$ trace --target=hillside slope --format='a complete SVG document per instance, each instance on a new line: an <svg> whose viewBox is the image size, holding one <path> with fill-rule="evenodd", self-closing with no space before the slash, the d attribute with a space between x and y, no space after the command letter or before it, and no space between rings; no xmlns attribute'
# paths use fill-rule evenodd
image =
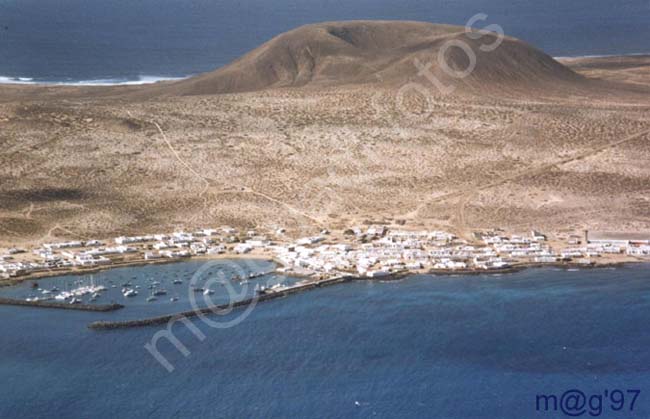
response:
<svg viewBox="0 0 650 419"><path fill-rule="evenodd" d="M418 72L416 62L431 63L431 73L443 84L452 83L475 90L487 87L518 86L530 88L544 85L580 81L581 77L546 54L521 41L507 36L495 51L481 51L480 46L494 44L496 35L485 33L478 39L472 39L463 27L417 22L389 21L349 21L323 23L304 26L278 36L221 69L164 87L170 93L187 95L243 92L282 87L329 86L378 82L384 84L401 84L417 78L425 80ZM460 79L443 71L439 58L441 49L446 50L444 62L452 69L459 72L466 70L469 64L468 54L459 47L446 43L459 41L467 45L476 55L476 67L467 78Z"/></svg>

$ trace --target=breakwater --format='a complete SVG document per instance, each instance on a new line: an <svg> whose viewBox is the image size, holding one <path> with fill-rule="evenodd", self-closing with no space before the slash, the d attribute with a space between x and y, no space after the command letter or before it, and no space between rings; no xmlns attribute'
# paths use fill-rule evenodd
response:
<svg viewBox="0 0 650 419"><path fill-rule="evenodd" d="M226 313L232 309L271 300L306 291L316 288L328 286L345 282L352 280L353 278L349 276L343 276L297 285L280 290L262 294L246 299L226 304L193 310L167 315L154 317L150 318L125 321L97 321L89 324L89 328L95 330L108 330L163 325L175 320L183 318L190 318L203 315Z"/></svg>
<svg viewBox="0 0 650 419"><path fill-rule="evenodd" d="M357 281L373 281L377 282L392 281L397 281L414 274L416 274L408 270L404 269L396 272L393 272L387 275L377 276L373 277L363 276L351 278Z"/></svg>
<svg viewBox="0 0 650 419"><path fill-rule="evenodd" d="M0 297L0 305L26 306L30 307L47 308L84 311L101 312L105 312L114 311L122 308L125 306L118 304L92 305L90 304L79 304L59 303L48 301L29 301L7 298Z"/></svg>
<svg viewBox="0 0 650 419"><path fill-rule="evenodd" d="M394 280L399 280L414 273L407 270L403 270L389 275L372 278L348 275L311 282L260 295L250 298L226 304L155 317L125 321L97 321L87 325L92 330L106 330L145 327L149 326L162 325L180 318L191 318L201 315L224 314L235 308L248 306L248 305L271 300L316 288L355 280L366 281L376 281L380 282ZM569 264L565 263L559 264L522 264L500 269L479 270L475 269L449 270L432 270L427 274L434 275L489 275L515 273L528 268L549 267L560 267L565 269L574 267L589 268L620 266L620 264L595 265Z"/></svg>

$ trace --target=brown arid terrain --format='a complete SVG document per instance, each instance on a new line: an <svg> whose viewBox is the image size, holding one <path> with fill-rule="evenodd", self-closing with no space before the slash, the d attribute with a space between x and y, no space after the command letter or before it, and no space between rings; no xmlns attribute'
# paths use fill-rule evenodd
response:
<svg viewBox="0 0 650 419"><path fill-rule="evenodd" d="M324 228L344 228L369 221L402 223L411 228L440 228L467 237L472 230L499 227L516 233L536 228L551 234L585 229L632 232L650 232L650 57L554 59L523 42L507 37L493 52L480 49L497 41L496 35L468 36L464 28L409 22L346 22L306 26L279 36L219 71L178 82L141 86L108 87L0 86L0 247L72 238L100 238L205 226L255 226L262 229L287 228L291 234L306 234ZM466 44L476 56L476 67L466 78L451 77L438 60L447 40ZM462 72L470 63L462 49L452 46L443 55L449 69ZM430 77L454 91L440 91ZM428 75L417 66L431 63Z"/></svg>
<svg viewBox="0 0 650 419"><path fill-rule="evenodd" d="M635 84L645 87L650 86L650 55L631 55L629 56L599 57L567 58L561 59L560 61L574 70L587 77L618 82L623 82L631 86Z"/></svg>

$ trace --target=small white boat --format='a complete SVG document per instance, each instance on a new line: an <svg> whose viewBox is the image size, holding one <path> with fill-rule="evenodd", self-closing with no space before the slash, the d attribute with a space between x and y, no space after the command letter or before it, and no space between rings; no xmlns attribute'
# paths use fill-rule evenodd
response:
<svg viewBox="0 0 650 419"><path fill-rule="evenodd" d="M79 304L83 301L77 298L72 298L69 303L70 304Z"/></svg>
<svg viewBox="0 0 650 419"><path fill-rule="evenodd" d="M173 282L173 284L181 284L184 282L180 279L174 279Z"/></svg>
<svg viewBox="0 0 650 419"><path fill-rule="evenodd" d="M288 287L282 284L279 283L267 288L262 286L258 292L262 294L266 294L285 291Z"/></svg>
<svg viewBox="0 0 650 419"><path fill-rule="evenodd" d="M170 300L171 302L175 302L179 300L179 298L177 297L171 297Z"/></svg>
<svg viewBox="0 0 650 419"><path fill-rule="evenodd" d="M134 297L138 295L138 292L136 290L132 289L128 289L128 290L124 292L124 296L127 297Z"/></svg>
<svg viewBox="0 0 650 419"><path fill-rule="evenodd" d="M148 302L152 302L157 300L157 298L156 297L152 295L153 296L149 296L146 300Z"/></svg>
<svg viewBox="0 0 650 419"><path fill-rule="evenodd" d="M214 291L210 289L205 289L203 293L203 295L210 295L214 294Z"/></svg>

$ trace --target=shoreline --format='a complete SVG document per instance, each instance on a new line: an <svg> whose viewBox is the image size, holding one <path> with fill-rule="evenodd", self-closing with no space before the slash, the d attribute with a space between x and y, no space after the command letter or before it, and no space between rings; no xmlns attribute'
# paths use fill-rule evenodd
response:
<svg viewBox="0 0 650 419"><path fill-rule="evenodd" d="M556 60L564 60L590 58L605 58L628 57L637 57L650 56L650 52L637 52L635 53L613 54L603 54L587 55L565 56L553 56L552 58Z"/></svg>
<svg viewBox="0 0 650 419"><path fill-rule="evenodd" d="M90 330L111 330L146 327L159 325L176 321L183 318L190 318L213 314L217 315L221 312L228 313L233 309L297 294L319 288L355 281L364 281L379 282L398 281L410 276L418 275L418 273L406 270L397 272L381 277L376 278L347 275L315 281L304 284L292 286L287 289L267 294L263 294L242 300L220 305L147 318L122 321L95 321L87 325ZM419 274L437 276L480 275L511 274L530 269L549 267L570 269L577 268L600 269L615 268L630 264L644 263L640 262L621 262L605 263L597 265L565 264L532 264L520 265L502 269L484 270L431 271Z"/></svg>
<svg viewBox="0 0 650 419"><path fill-rule="evenodd" d="M51 270L35 272L13 278L0 280L0 288L18 285L26 281L48 279L70 275L78 276L91 274L119 268L138 267L150 265L159 265L204 260L246 260L271 262L281 267L285 265L272 256L251 254L220 254L218 255L202 255L168 259L136 260L84 268L60 268L60 270ZM404 276L425 274L426 275L462 275L503 274L514 273L529 269L551 267L563 269L587 269L619 267L629 264L637 264L650 263L650 260L638 259L634 260L595 262L591 264L586 264L571 262L557 262L549 263L533 262L516 264L506 268L490 269L431 269L424 271L399 271L383 277L355 277L356 280L385 280L389 277L397 275ZM280 274L297 278L308 278L308 275L292 272Z"/></svg>
<svg viewBox="0 0 650 419"><path fill-rule="evenodd" d="M545 263L519 263L506 268L492 269L433 269L416 271L405 269L378 277L368 277L344 272L333 278L307 280L282 290L261 294L242 300L213 307L208 307L148 318L122 321L96 321L89 324L89 328L95 330L106 330L143 327L161 324L183 318L228 312L232 309L305 292L313 289L353 281L361 281L380 282L399 281L407 277L420 275L441 276L498 275L518 273L528 269L551 268L567 270L575 269L580 270L618 268L630 265L650 263L649 260L610 261L588 264L567 262ZM17 281L4 281L0 286L9 286L29 280L44 279L67 275L83 275L118 268L144 266L151 264L177 263L186 261L243 259L270 262L283 266L281 262L272 257L252 254L220 254L218 255L203 255L171 259L138 260L110 265L98 266L86 269L67 270L67 272L40 272L38 278L29 275ZM111 306L86 304L80 305L59 304L50 302L30 302L0 297L0 305L7 305L102 312L113 311L124 307L120 305ZM294 277L311 277L289 272L282 275Z"/></svg>
<svg viewBox="0 0 650 419"><path fill-rule="evenodd" d="M602 269L623 267L626 265L632 265L650 263L650 260L647 261L640 260L636 261L621 261L615 262L611 261L607 262L590 264L584 264L572 262L538 263L534 262L530 263L522 263L505 268L495 269L475 269L453 270L430 270L424 273L428 275L455 275L508 274L524 271L529 269L548 268L557 268L565 270L576 269L584 270L591 269Z"/></svg>
<svg viewBox="0 0 650 419"><path fill-rule="evenodd" d="M35 272L8 279L4 279L0 280L0 288L17 285L30 280L34 281L54 278L67 275L76 276L87 275L109 270L121 268L137 267L160 264L160 265L201 260L221 260L238 259L253 260L271 262L281 265L277 260L271 257L265 257L261 255L246 257L246 255L234 254L220 254L218 255L203 255L178 258L166 258L147 260L137 260L115 263L84 268L59 268L56 270L50 270Z"/></svg>
<svg viewBox="0 0 650 419"><path fill-rule="evenodd" d="M188 75L178 76L168 76L140 75L138 80L100 79L92 79L72 81L34 81L32 77L0 75L0 87L5 86L27 86L39 88L53 88L86 87L101 88L105 87L134 86L142 86L153 85L159 83L171 83L195 77L202 73L193 73ZM551 56L555 61L584 59L590 59L626 57L637 57L650 56L650 52L634 52L632 53L608 54L571 55L565 56ZM223 67L219 67L214 70L217 70Z"/></svg>
<svg viewBox="0 0 650 419"><path fill-rule="evenodd" d="M36 81L30 77L12 76L0 75L0 86L4 85L11 86L29 86L49 88L50 87L102 87L125 86L131 86L150 85L158 83L171 82L175 82L196 76L198 74L192 74L184 76L163 76L145 75L139 76L139 80L100 79L92 79L73 81Z"/></svg>

